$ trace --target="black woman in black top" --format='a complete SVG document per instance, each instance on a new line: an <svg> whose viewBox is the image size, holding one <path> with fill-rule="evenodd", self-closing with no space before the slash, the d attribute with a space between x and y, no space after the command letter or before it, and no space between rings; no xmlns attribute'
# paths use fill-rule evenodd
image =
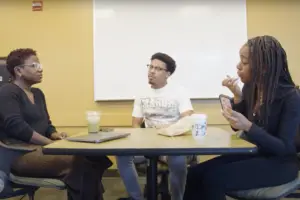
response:
<svg viewBox="0 0 300 200"><path fill-rule="evenodd" d="M231 106L224 108L223 115L228 121L234 130L241 130L250 142L254 143L258 148L258 153L254 155L223 155L190 168L188 173L184 200L202 199L205 200L225 200L225 194L230 191L243 190L281 185L290 182L296 178L299 170L296 154L295 138L297 133L300 121L300 98L298 90L293 81L289 72L286 53L278 40L271 36L259 36L248 40L246 44L241 47L240 54L240 61L237 67L237 72L240 79L244 84L242 92L238 87L236 78L227 77L223 82L223 85L229 88L234 95Z"/></svg>
<svg viewBox="0 0 300 200"><path fill-rule="evenodd" d="M47 108L44 93L39 89L31 86L42 81L42 74L43 70L35 51L31 49L16 49L9 54L6 61L7 69L10 73L12 77L12 82L0 87L0 139L5 143L26 143L29 145L34 145L38 150L24 155L16 159L11 170L16 174L22 176L52 178L56 178L60 179L66 183L69 193L73 200L86 199L103 199L103 189L101 181L104 171L113 164L106 156L91 158L93 157L86 157L61 155L43 155L41 147L68 136L64 133L58 132L50 119Z"/></svg>

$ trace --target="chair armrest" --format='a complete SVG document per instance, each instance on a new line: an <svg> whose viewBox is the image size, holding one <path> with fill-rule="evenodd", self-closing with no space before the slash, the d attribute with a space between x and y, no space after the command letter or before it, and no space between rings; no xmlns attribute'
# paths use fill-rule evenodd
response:
<svg viewBox="0 0 300 200"><path fill-rule="evenodd" d="M12 141L0 141L0 171L2 171L8 177L10 172L12 163L14 162L16 158L20 156L31 152L36 150L38 146L25 143L24 142L11 140Z"/></svg>
<svg viewBox="0 0 300 200"><path fill-rule="evenodd" d="M13 144L15 143L7 144L6 144L1 141L0 142L0 147L4 148L4 149L16 151L27 153L25 152L31 152L36 150L38 148L34 146L26 143L21 143Z"/></svg>
<svg viewBox="0 0 300 200"><path fill-rule="evenodd" d="M8 180L8 176L5 174L6 173L0 170L0 193L4 191L7 185Z"/></svg>

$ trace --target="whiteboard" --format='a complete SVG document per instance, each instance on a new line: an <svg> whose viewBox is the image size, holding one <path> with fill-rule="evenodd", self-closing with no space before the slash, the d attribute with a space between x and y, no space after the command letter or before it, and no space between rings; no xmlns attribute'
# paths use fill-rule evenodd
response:
<svg viewBox="0 0 300 200"><path fill-rule="evenodd" d="M221 1L193 0L169 1L165 0L159 1L144 1L128 0L124 1L94 0L93 20L94 24L94 101L109 100L130 100L142 93L149 87L147 77L147 66L152 55L157 52L163 52L174 58L177 64L177 68L175 72L170 78L169 82L185 87L189 93L192 99L202 99L217 98L220 93L230 95L229 90L221 86L221 81L228 75L236 76L236 66L239 61L239 49L247 40L246 7L246 0Z"/></svg>

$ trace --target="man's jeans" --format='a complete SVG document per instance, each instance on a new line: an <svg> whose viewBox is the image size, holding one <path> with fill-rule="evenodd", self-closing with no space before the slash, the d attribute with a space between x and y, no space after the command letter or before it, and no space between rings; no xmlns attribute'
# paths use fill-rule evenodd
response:
<svg viewBox="0 0 300 200"><path fill-rule="evenodd" d="M186 156L168 156L167 161L170 172L170 187L171 192L172 200L182 200L183 198L185 187L186 180L187 170ZM135 157L131 156L117 156L117 164L120 175L125 185L127 192L129 193L130 197L136 200L143 200L143 194L138 182L138 177L134 163Z"/></svg>

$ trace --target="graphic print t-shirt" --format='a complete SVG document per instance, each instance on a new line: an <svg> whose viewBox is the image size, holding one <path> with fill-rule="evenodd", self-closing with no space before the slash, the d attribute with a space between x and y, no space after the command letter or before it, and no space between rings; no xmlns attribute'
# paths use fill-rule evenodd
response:
<svg viewBox="0 0 300 200"><path fill-rule="evenodd" d="M154 89L150 88L145 94L148 94L139 96L141 97L136 98L134 102L134 106L132 116L138 118L144 118L146 127L156 128L160 128L177 122L180 118L180 114L193 109L190 98L187 93L183 87L176 87L168 84L162 88L158 89Z"/></svg>

